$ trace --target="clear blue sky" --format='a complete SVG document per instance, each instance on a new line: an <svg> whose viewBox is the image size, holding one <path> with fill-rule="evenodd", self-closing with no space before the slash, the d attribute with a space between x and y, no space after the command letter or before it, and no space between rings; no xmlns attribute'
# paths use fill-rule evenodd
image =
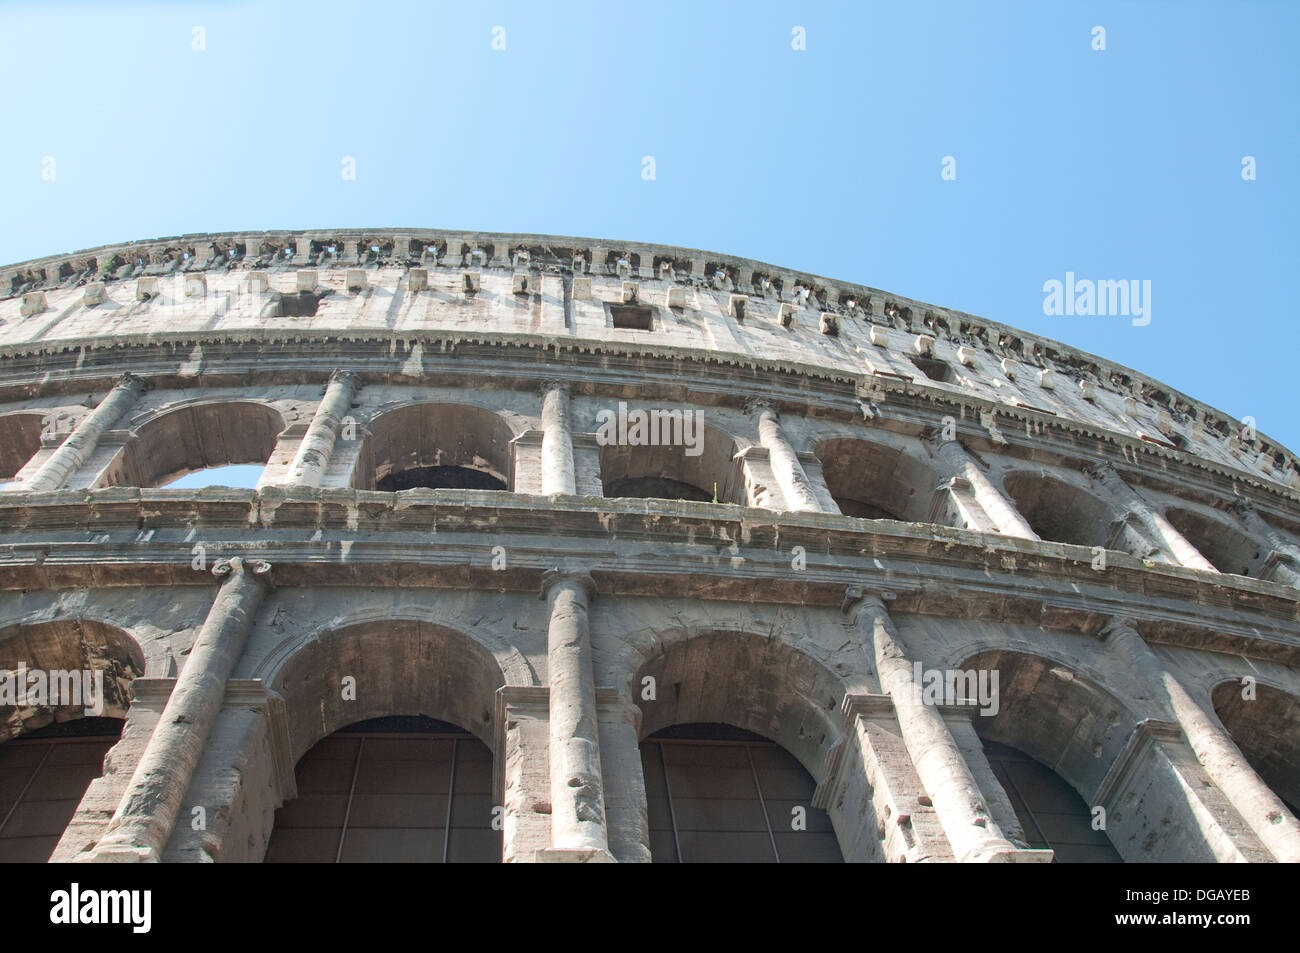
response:
<svg viewBox="0 0 1300 953"><path fill-rule="evenodd" d="M1300 335L1288 283L1297 277L1300 4L1284 2L972 3L493 2L477 3L0 3L0 78L10 97L0 155L0 260L6 263L105 243L204 231L343 226L449 227L623 238L716 250L859 282L1045 334L1150 374L1239 418L1300 452L1300 427L1291 410ZM1044 317L1042 283L1070 271L1081 277L1152 281L1151 324L1135 328L1127 317ZM1242 181L1242 157L1256 157L1257 180ZM341 177L343 156L356 157L356 181ZM941 179L943 156L956 158L956 180ZM1106 51L1093 50L1093 26L1105 27ZM656 179L642 179L642 156L654 156ZM793 27L805 28L806 50L792 50ZM495 26L505 27L505 50L491 49ZM53 182L42 178L44 156L55 158Z"/></svg>

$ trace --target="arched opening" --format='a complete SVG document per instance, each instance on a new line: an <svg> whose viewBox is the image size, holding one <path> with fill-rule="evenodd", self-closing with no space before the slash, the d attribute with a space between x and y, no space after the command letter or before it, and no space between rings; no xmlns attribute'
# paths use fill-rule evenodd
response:
<svg viewBox="0 0 1300 953"><path fill-rule="evenodd" d="M395 491L415 488L511 490L513 483L513 432L502 416L481 408L458 404L426 403L402 407L376 416L360 453L352 484L356 488Z"/></svg>
<svg viewBox="0 0 1300 953"><path fill-rule="evenodd" d="M1270 789L1287 804L1293 815L1300 817L1300 699L1272 687L1255 683L1248 688L1239 680L1221 683L1213 690L1211 698L1216 714L1250 765Z"/></svg>
<svg viewBox="0 0 1300 953"><path fill-rule="evenodd" d="M236 464L232 465L213 467L188 473L164 484L167 489L195 489L211 487L256 488L266 467L263 466Z"/></svg>
<svg viewBox="0 0 1300 953"><path fill-rule="evenodd" d="M454 725L421 716L370 719L339 729L314 745L296 764L297 797L277 810L265 862L347 863L352 862L500 862L502 854L502 833L493 829L492 752L482 741Z"/></svg>
<svg viewBox="0 0 1300 953"><path fill-rule="evenodd" d="M104 758L120 738L124 721L118 718L88 717L47 726L0 745L0 863L44 863L49 859L91 783L102 774Z"/></svg>
<svg viewBox="0 0 1300 953"><path fill-rule="evenodd" d="M720 724L686 724L660 730L640 744L647 798L651 856L655 862L735 862L758 863L803 862L842 863L842 855L827 812L812 806L815 783L805 768L782 747L757 734Z"/></svg>
<svg viewBox="0 0 1300 953"><path fill-rule="evenodd" d="M1268 553L1259 545L1224 521L1214 519L1193 511L1170 507L1165 514L1170 523L1220 572L1248 576L1257 576Z"/></svg>
<svg viewBox="0 0 1300 953"><path fill-rule="evenodd" d="M638 701L642 711L641 750L650 818L650 850L654 861L761 860L842 861L844 855L838 833L827 814L813 805L813 792L823 780L829 753L843 738L836 716L845 690L837 677L817 661L777 639L732 631L695 634L668 632L660 638L661 653L647 660L635 675L632 685L655 684L654 699Z"/></svg>
<svg viewBox="0 0 1300 953"><path fill-rule="evenodd" d="M31 459L41 449L41 436L44 417L38 413L15 413L0 416L0 483L10 481Z"/></svg>
<svg viewBox="0 0 1300 953"><path fill-rule="evenodd" d="M283 416L272 407L249 401L225 401L184 407L163 414L146 422L100 481L103 486L160 487L191 473L232 465L252 465L263 467L274 451L279 435L286 428Z"/></svg>
<svg viewBox="0 0 1300 953"><path fill-rule="evenodd" d="M1038 536L1045 540L1090 547L1107 546L1111 543L1113 516L1109 506L1089 493L1072 485L1045 475L1016 471L1004 477L1003 486L1016 508ZM1132 551L1126 541L1121 540L1115 545L1126 551Z"/></svg>
<svg viewBox="0 0 1300 953"><path fill-rule="evenodd" d="M726 503L746 506L747 500L739 463L735 460L736 442L732 436L716 428L699 423L696 416L690 433L684 427L685 415L648 419L644 439L655 443L629 442L634 432L628 428L629 441L601 443L599 455L604 497L610 498L645 498ZM629 424L634 423L633 412L628 414Z"/></svg>
<svg viewBox="0 0 1300 953"><path fill-rule="evenodd" d="M822 441L816 450L829 492L844 515L869 519L889 519L913 522L930 522L935 487L939 484L939 476L925 464L897 449L856 438L836 438Z"/></svg>
<svg viewBox="0 0 1300 953"><path fill-rule="evenodd" d="M997 714L976 716L973 722L995 777L1005 793L1013 815L997 818L1012 839L1027 847L1052 847L1057 862L1117 862L1124 858L1105 831L1093 829L1092 807L1085 798L1097 791L1110 768L1124 750L1135 720L1113 697L1070 668L1039 656L1000 650L975 655L960 666L963 671L985 671L998 674ZM1141 847L1133 847L1134 860L1141 857ZM989 804L996 816L998 803Z"/></svg>
<svg viewBox="0 0 1300 953"><path fill-rule="evenodd" d="M1084 800L1054 771L1013 747L982 739L984 752L994 773L1010 801L1021 827L1028 847L1036 849L1053 849L1055 863L1121 863L1122 859L1103 832L1092 828L1093 815Z"/></svg>
<svg viewBox="0 0 1300 953"><path fill-rule="evenodd" d="M141 647L125 631L91 620L67 620L9 627L0 632L0 742L0 862L43 862L48 860L74 815L89 785L102 774L105 757L120 737L129 704L130 682L145 671Z"/></svg>
<svg viewBox="0 0 1300 953"><path fill-rule="evenodd" d="M493 762L495 694L506 680L494 654L473 639L440 625L409 619L357 624L330 631L301 645L276 671L270 680L274 691L285 699L290 751L297 765L298 797L278 810L266 860L375 861L501 860L502 843L492 784L501 774Z"/></svg>

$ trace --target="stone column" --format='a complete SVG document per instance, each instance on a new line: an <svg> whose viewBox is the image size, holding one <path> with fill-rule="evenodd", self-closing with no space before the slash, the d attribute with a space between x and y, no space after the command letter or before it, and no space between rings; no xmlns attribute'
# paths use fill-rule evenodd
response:
<svg viewBox="0 0 1300 953"><path fill-rule="evenodd" d="M243 649L255 615L269 586L269 563L235 557L215 564L213 574L224 579L192 650L105 834L86 859L92 862L159 862L225 696L227 679Z"/></svg>
<svg viewBox="0 0 1300 953"><path fill-rule="evenodd" d="M338 370L332 374L323 397L301 442L289 469L288 484L315 487L320 485L325 474L342 421L346 417L356 393L361 387L359 376L353 372Z"/></svg>
<svg viewBox="0 0 1300 953"><path fill-rule="evenodd" d="M1208 775L1221 790L1268 850L1281 862L1300 862L1300 823L1281 800L1255 772L1225 730L1196 702L1171 670L1166 667L1147 644L1130 620L1114 617L1101 632L1107 643L1139 677L1156 700L1170 709L1192 749Z"/></svg>
<svg viewBox="0 0 1300 953"><path fill-rule="evenodd" d="M1111 466L1103 465L1092 470L1090 474L1093 479L1106 493L1115 504L1127 510L1151 537L1153 542L1163 551L1157 557L1164 557L1160 561L1170 561L1187 568L1218 573L1217 569L1168 521L1164 514L1153 508L1137 491L1127 484Z"/></svg>
<svg viewBox="0 0 1300 953"><path fill-rule="evenodd" d="M90 414L84 418L32 477L25 489L32 491L51 491L61 488L68 478L90 458L104 432L112 427L136 402L147 386L144 380L131 374L125 374Z"/></svg>
<svg viewBox="0 0 1300 953"><path fill-rule="evenodd" d="M945 469L947 478L951 480L965 480L974 498L999 533L1003 535L1032 540L1040 539L1022 515L992 482L978 463L957 440L941 440L933 442L936 457Z"/></svg>
<svg viewBox="0 0 1300 953"><path fill-rule="evenodd" d="M548 631L549 735L551 791L551 849L539 859L588 861L613 859L609 853L601 769L599 732L587 604L595 592L594 580L586 573L551 570L543 576L542 594L551 603Z"/></svg>
<svg viewBox="0 0 1300 953"><path fill-rule="evenodd" d="M576 491L575 470L570 417L570 398L563 386L556 382L548 382L544 387L541 420L543 435L541 453L542 475L541 494L547 496L557 494L574 495Z"/></svg>
<svg viewBox="0 0 1300 953"><path fill-rule="evenodd" d="M756 416L760 445L768 451L769 465L790 510L797 512L823 512L811 484L799 460L796 452L785 435L775 410L765 402L753 402L747 410Z"/></svg>
<svg viewBox="0 0 1300 953"><path fill-rule="evenodd" d="M1287 585L1300 587L1300 549L1290 542L1277 530L1260 516L1253 506L1245 502L1240 502L1234 508L1251 533L1268 545L1271 552L1266 564L1266 569L1272 569L1268 574L1272 580Z"/></svg>
<svg viewBox="0 0 1300 953"><path fill-rule="evenodd" d="M929 795L946 836L959 862L1050 861L1051 851L1030 851L1015 847L997 825L981 791L940 711L923 703L914 675L914 667L883 603L893 594L851 589L846 594L844 610L856 614L855 623L865 638L869 638L874 648L875 664L882 690L889 695L897 715L901 737L921 782Z"/></svg>

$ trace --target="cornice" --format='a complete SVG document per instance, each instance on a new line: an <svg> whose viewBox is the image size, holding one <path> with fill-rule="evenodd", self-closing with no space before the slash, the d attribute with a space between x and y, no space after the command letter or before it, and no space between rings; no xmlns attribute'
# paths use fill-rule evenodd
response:
<svg viewBox="0 0 1300 953"><path fill-rule="evenodd" d="M536 599L546 572L560 565L589 571L604 600L610 596L675 597L824 607L837 613L848 586L896 591L890 612L991 620L1092 632L1114 614L1136 617L1144 634L1158 642L1300 664L1300 591L1260 580L1143 563L1123 553L1108 553L1106 571L1094 572L1090 548L1015 539L948 528L816 514L789 514L724 505L555 496L538 508L536 497L475 491L410 491L396 494L347 490L264 493L236 490L177 491L115 489L88 493L13 494L0 498L0 589L212 585L211 574L191 569L196 542L210 561L242 556L273 562L278 586L388 586L518 591ZM509 571L492 569L494 545L509 547ZM790 553L795 545L805 547L806 569L793 570Z"/></svg>

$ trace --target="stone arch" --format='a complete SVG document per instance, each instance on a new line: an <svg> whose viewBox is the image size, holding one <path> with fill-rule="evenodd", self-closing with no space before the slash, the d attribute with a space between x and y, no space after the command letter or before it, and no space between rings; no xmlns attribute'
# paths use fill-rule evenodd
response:
<svg viewBox="0 0 1300 953"><path fill-rule="evenodd" d="M1080 668L1036 653L998 648L977 652L957 667L963 670L983 670L999 672L999 710L995 716L977 718L974 725L982 738L1009 745L1037 760L1061 776L1084 798L1091 797L1124 747L1139 716L1093 678L1083 674Z"/></svg>
<svg viewBox="0 0 1300 953"><path fill-rule="evenodd" d="M1113 533L1114 513L1110 505L1082 488L1043 473L1020 470L1006 474L1002 480L1003 488L1019 512L1041 538L1045 540L1089 547L1110 545Z"/></svg>
<svg viewBox="0 0 1300 953"><path fill-rule="evenodd" d="M284 416L273 407L260 402L234 399L191 404L152 416L136 428L134 437L98 482L99 486L158 487L189 473L221 466L241 464L265 464L274 452L278 438L286 426Z"/></svg>
<svg viewBox="0 0 1300 953"><path fill-rule="evenodd" d="M845 690L841 680L821 663L780 639L742 631L713 629L702 633L679 630L665 634L657 646L660 651L644 660L629 684L641 709L640 745L650 816L652 849L660 859L794 859L843 860L845 832L815 802L815 792L827 781L833 754L845 740L837 718ZM787 829L791 806L780 798L794 796L816 835L790 841ZM727 799L701 814L702 824L689 819L693 810L713 796ZM647 700L643 690L646 677L655 678L655 698ZM661 806L685 795L680 811ZM813 849L813 855L788 855L802 848ZM782 787L771 784L774 777L786 778ZM677 742L672 758L664 748Z"/></svg>
<svg viewBox="0 0 1300 953"><path fill-rule="evenodd" d="M599 456L603 495L612 498L680 499L705 502L715 502L748 505L741 467L735 457L740 444L734 435L718 427L698 422L698 414L694 418L698 443L693 446L673 442L679 433L685 438L684 422L689 409L671 412L681 417L684 426L676 430L678 417L660 417L658 427L646 424L646 440L653 428L658 445L634 445L630 442L601 442ZM629 437L634 433L632 415L638 411L666 413L664 408L628 409Z"/></svg>
<svg viewBox="0 0 1300 953"><path fill-rule="evenodd" d="M332 632L387 625L396 620L447 627L448 609L444 601L440 598L433 602L417 603L405 600L398 604L383 603L376 605L362 604L355 610L334 617L329 624L309 633L296 635L280 642L266 652L249 672L247 676L272 682L288 660L309 644L327 636ZM496 665L502 673L506 686L535 686L541 683L527 656L506 638L481 626L475 629L474 640L493 656Z"/></svg>
<svg viewBox="0 0 1300 953"><path fill-rule="evenodd" d="M10 480L40 451L44 415L36 412L18 412L0 415L0 483Z"/></svg>
<svg viewBox="0 0 1300 953"><path fill-rule="evenodd" d="M1269 553L1268 548L1253 540L1226 519L1218 519L1190 509L1171 507L1165 510L1165 516L1178 532L1183 535L1219 572L1247 576L1258 576Z"/></svg>
<svg viewBox="0 0 1300 953"><path fill-rule="evenodd" d="M815 452L820 461L828 490L843 514L860 518L885 519L913 522L929 522L935 490L940 482L939 474L926 463L898 448L855 437L835 437L818 442Z"/></svg>
<svg viewBox="0 0 1300 953"><path fill-rule="evenodd" d="M1300 699L1286 691L1258 682L1254 686L1254 699L1244 697L1241 679L1231 679L1219 683L1211 690L1211 700L1215 713L1252 768L1277 796L1282 799L1296 816L1300 818Z"/></svg>
<svg viewBox="0 0 1300 953"><path fill-rule="evenodd" d="M352 486L361 489L401 490L417 487L513 490L514 429L502 414L466 403L420 402L382 411L372 418L353 473Z"/></svg>
<svg viewBox="0 0 1300 953"><path fill-rule="evenodd" d="M0 672L16 672L21 664L28 670L71 672L103 672L103 717L125 719L130 703L130 683L146 671L143 648L127 630L88 618L69 618L41 622L10 625L0 630ZM25 706L4 706L8 713L0 728L0 742L43 728L54 722L64 722L85 717L85 705L68 704L55 706L29 704Z"/></svg>
<svg viewBox="0 0 1300 953"><path fill-rule="evenodd" d="M295 763L320 739L355 722L390 716L424 716L459 726L494 749L496 691L506 683L504 672L491 651L469 636L445 626L419 620L400 619L355 624L334 628L302 644L269 674L270 687L285 700L291 758ZM355 679L355 700L344 699L344 678Z"/></svg>
<svg viewBox="0 0 1300 953"><path fill-rule="evenodd" d="M678 630L664 635L657 646L659 651L644 660L627 687L633 698L641 699L641 686L647 675L655 678L656 700L638 700L642 711L641 738L676 724L713 723L728 725L766 737L789 751L820 784L826 779L828 758L844 735L837 715L846 690L840 678L820 662L781 639L743 631L714 629L698 634Z"/></svg>
<svg viewBox="0 0 1300 953"><path fill-rule="evenodd" d="M1030 846L1052 846L1063 860L1114 860L1123 855L1119 846L1091 829L1091 800L1127 747L1138 716L1098 682L1079 669L1043 655L995 647L975 653L958 666L962 671L997 672L997 712L977 715L972 719L985 755Z"/></svg>

